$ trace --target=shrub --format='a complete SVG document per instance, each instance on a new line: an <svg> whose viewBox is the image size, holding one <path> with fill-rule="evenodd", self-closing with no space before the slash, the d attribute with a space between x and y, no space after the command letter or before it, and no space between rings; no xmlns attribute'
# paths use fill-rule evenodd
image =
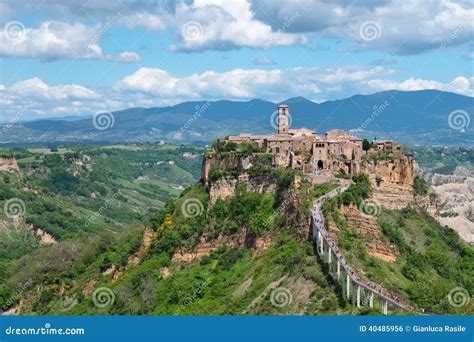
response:
<svg viewBox="0 0 474 342"><path fill-rule="evenodd" d="M428 185L426 181L422 178L418 176L415 176L413 186L413 191L415 196L423 196L428 194Z"/></svg>

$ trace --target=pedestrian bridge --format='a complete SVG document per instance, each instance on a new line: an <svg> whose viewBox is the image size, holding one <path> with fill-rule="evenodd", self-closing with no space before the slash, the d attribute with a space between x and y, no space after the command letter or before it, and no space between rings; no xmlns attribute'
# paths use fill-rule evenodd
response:
<svg viewBox="0 0 474 342"><path fill-rule="evenodd" d="M412 307L402 302L394 295L386 292L379 286L373 283L364 281L353 269L348 263L335 243L330 236L326 228L324 217L322 213L322 205L325 200L331 198L344 191L350 186L351 181L342 181L340 187L319 198L314 204L312 212L312 233L316 246L317 253L323 262L328 263L329 272L335 282L339 283L342 288L344 298L351 299L353 306L361 307L363 306L374 307L374 301L377 300L379 308L386 316L388 313L389 304L392 308L406 310L413 310Z"/></svg>

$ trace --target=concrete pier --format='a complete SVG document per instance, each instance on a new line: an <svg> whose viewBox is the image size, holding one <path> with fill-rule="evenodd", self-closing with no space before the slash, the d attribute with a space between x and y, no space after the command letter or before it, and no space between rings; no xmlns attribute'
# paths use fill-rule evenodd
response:
<svg viewBox="0 0 474 342"><path fill-rule="evenodd" d="M325 227L324 220L321 210L321 206L319 202L313 207L313 233L312 235L315 242L316 251L322 261L328 264L329 273L337 283L341 284L343 297L352 301L353 305L357 307L365 306L374 307L374 297L377 296L380 309L384 315L388 315L388 304L391 304L393 307L411 311L411 307L380 291L379 287L375 286L371 283L364 282L354 271L342 255L334 241L333 242ZM345 190L350 186L350 181L341 188L334 190L323 196L326 198L330 198ZM361 294L363 290L363 301L361 301Z"/></svg>

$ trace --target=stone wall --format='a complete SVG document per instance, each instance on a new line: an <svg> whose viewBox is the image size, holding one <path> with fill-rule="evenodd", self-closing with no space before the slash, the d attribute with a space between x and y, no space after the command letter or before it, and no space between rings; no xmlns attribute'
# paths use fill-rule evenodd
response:
<svg viewBox="0 0 474 342"><path fill-rule="evenodd" d="M240 173L245 171L251 168L254 164L266 162L271 166L271 159L265 161L261 154L253 154L248 156L244 156L238 153L229 153L224 156L220 155L215 152L207 152L204 156L202 165L201 174L202 179L205 183L209 183L209 176L211 171L218 168L224 171L236 171Z"/></svg>
<svg viewBox="0 0 474 342"><path fill-rule="evenodd" d="M246 186L247 191L261 193L272 193L276 191L277 187L277 182L276 178L266 174L254 177L250 177L246 171L238 176L238 178L225 177L209 183L210 206L214 205L218 198L223 199L234 196L237 184L242 184Z"/></svg>
<svg viewBox="0 0 474 342"><path fill-rule="evenodd" d="M368 254L376 258L389 262L395 262L397 258L398 252L396 246L390 243L386 236L385 237L377 223L377 216L368 215L360 211L356 206L351 205L349 206L343 206L338 210L343 216L349 226L355 229L357 233L364 241ZM337 231L334 231L335 225L333 224L328 226L333 232L333 238L337 238Z"/></svg>
<svg viewBox="0 0 474 342"><path fill-rule="evenodd" d="M360 164L360 171L368 176L372 184L373 192L373 199L379 204L388 209L401 209L410 205L414 205L413 188L413 183L415 175L416 163L412 157L403 155L393 160L384 159L386 160L365 161Z"/></svg>

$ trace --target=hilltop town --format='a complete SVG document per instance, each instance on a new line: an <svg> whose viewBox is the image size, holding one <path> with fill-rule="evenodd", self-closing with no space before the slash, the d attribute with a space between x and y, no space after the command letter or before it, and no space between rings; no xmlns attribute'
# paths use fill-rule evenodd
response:
<svg viewBox="0 0 474 342"><path fill-rule="evenodd" d="M329 130L323 136L308 128L301 128L293 129L289 128L289 109L287 105L278 105L277 119L278 125L276 133L268 135L255 135L243 133L229 136L226 141L238 144L251 143L273 156L272 162L273 166L288 167L300 170L306 173L327 174L342 173L353 175L361 172L361 163L364 156L376 155L383 151L386 155L399 156L404 154L399 144L391 140L375 140L364 147L363 140L349 132L338 129Z"/></svg>

